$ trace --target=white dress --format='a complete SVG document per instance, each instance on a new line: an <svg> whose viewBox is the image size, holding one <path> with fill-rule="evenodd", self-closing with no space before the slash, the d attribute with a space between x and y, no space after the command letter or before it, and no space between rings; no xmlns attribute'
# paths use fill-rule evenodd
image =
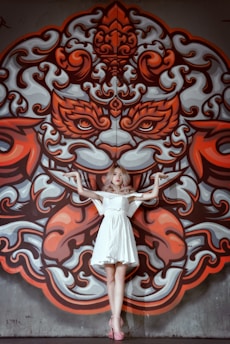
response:
<svg viewBox="0 0 230 344"><path fill-rule="evenodd" d="M100 215L105 215L100 226L96 240L94 249L91 261L91 265L96 265L103 266L106 264L114 264L118 262L134 267L139 265L139 262L136 244L130 220L129 220L142 202L143 201L134 201L129 203L128 197L135 195L141 197L142 193L135 193L124 195L100 191L96 192L103 197L103 202L92 199Z"/></svg>

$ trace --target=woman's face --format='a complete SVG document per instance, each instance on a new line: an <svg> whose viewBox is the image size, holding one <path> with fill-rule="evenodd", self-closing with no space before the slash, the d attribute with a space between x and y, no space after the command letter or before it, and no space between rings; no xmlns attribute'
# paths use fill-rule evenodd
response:
<svg viewBox="0 0 230 344"><path fill-rule="evenodd" d="M123 181L123 178L122 173L120 168L115 168L114 171L113 175L112 180L113 185L117 186L121 186Z"/></svg>

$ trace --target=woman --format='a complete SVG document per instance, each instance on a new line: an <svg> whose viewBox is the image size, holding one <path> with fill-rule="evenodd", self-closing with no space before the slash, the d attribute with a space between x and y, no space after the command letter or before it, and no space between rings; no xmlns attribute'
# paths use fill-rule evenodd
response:
<svg viewBox="0 0 230 344"><path fill-rule="evenodd" d="M91 198L100 213L104 215L97 237L91 261L91 265L97 265L105 267L107 282L108 296L112 315L109 324L111 329L109 335L110 338L117 340L124 340L124 334L121 330L123 323L121 316L121 312L123 303L125 284L125 278L127 266L138 266L139 262L137 250L134 236L129 218L132 216L141 203L158 197L159 187L159 178L168 178L165 174L158 172L155 176L154 186L151 192L141 193L134 192L130 185L130 177L125 169L117 165L111 168L106 177L103 191L93 191L83 188L79 172L64 173L65 176L76 178L78 190L78 194L88 198Z"/></svg>

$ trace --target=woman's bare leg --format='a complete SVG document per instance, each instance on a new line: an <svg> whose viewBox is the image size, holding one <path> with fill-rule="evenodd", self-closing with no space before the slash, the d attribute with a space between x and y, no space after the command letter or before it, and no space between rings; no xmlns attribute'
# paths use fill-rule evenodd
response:
<svg viewBox="0 0 230 344"><path fill-rule="evenodd" d="M121 263L117 263L116 265L108 264L105 266L107 279L107 286L109 299L112 315L114 332L118 332L117 333L121 332L121 323L120 319L123 302L124 297L125 281L126 269L127 269L126 265L125 265Z"/></svg>
<svg viewBox="0 0 230 344"><path fill-rule="evenodd" d="M106 276L107 280L107 288L109 300L112 316L114 313L114 298L115 280L115 265L111 264L106 264L108 265L105 265Z"/></svg>
<svg viewBox="0 0 230 344"><path fill-rule="evenodd" d="M115 279L114 298L114 316L120 317L122 307L123 303L124 294L125 282L126 269L126 265L120 264L122 263L117 263L115 271Z"/></svg>

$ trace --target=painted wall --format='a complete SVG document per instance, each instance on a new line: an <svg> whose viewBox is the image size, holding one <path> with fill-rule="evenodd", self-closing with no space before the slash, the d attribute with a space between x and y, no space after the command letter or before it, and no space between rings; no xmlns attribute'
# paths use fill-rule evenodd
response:
<svg viewBox="0 0 230 344"><path fill-rule="evenodd" d="M53 293L44 288L45 298L40 289L36 289L27 283L29 282L38 287L43 283L37 279L41 276L26 272L24 263L24 270L10 258L10 265L4 252L2 243L2 263L6 271L1 270L1 291L0 336L99 336L106 331L106 320L108 315L106 306L95 306L96 300L87 311L87 307L81 312L77 307L73 309L73 315L70 311L71 307L57 300L57 296L52 300ZM229 301L229 274L229 265L222 269L223 265L229 260L229 247L224 246L223 255L215 253L219 262L214 268L207 265L202 271L202 275L213 273L207 278L200 279L199 284L193 279L189 279L191 286L184 296L176 298L175 304L171 303L167 309L165 305L161 311L156 311L156 301L141 303L139 310L134 306L135 302L131 297L127 298L126 329L133 336L169 337L173 336L192 337L229 337ZM212 48L212 54L216 50L223 61L230 55L228 39L229 21L228 15L230 6L228 1L185 1L125 1L125 5L138 5L143 13L151 14L159 18L164 29L186 31L192 35L201 37L201 52L210 41ZM0 7L1 25L0 29L1 37L0 47L2 51L15 40L26 34L24 41L28 42L28 34L42 32L44 27L61 26L66 19L76 13L78 15L81 11L85 11L89 14L89 9L100 4L96 1L46 1L32 2L2 1ZM221 187L227 190L229 183L229 167L223 165L223 175ZM212 176L211 187L220 188L220 184L214 172ZM151 71L140 64L143 78L147 80ZM164 263L167 257L156 252L156 257L161 258ZM169 273L175 266L175 260L169 259L171 263ZM20 271L27 282L24 281L20 275L10 274ZM229 99L226 87L225 98L229 105ZM209 186L208 176L204 174L204 180ZM177 269L181 263L181 255L177 260ZM163 194L162 199L167 201L167 191ZM106 6L111 2L101 1L102 6ZM227 113L222 108L222 121ZM57 104L61 100L56 97L53 104ZM192 241L187 238L187 244L193 245ZM51 254L47 245L46 255ZM46 299L47 294L53 305ZM185 219L183 225L188 229ZM191 38L190 42L194 42L196 38ZM60 58L59 63L65 69ZM220 86L220 94L224 90ZM3 107L1 115L5 114ZM226 240L230 237L226 233ZM199 168L201 166L194 160ZM229 122L229 117L224 118ZM181 285L186 285L182 280ZM218 232L219 238L222 232ZM144 249L143 255L147 255ZM99 316L94 314L98 312Z"/></svg>
<svg viewBox="0 0 230 344"><path fill-rule="evenodd" d="M126 314L124 318L125 322L124 331L132 337L173 337L196 338L229 338L229 305L230 291L229 287L230 279L230 269L228 265L221 273L211 276L201 285L185 294L182 302L175 308L171 311L160 315L152 316L141 316L130 314ZM0 322L0 332L2 337L7 336L16 336L40 337L44 336L59 337L102 336L108 331L107 322L109 314L105 313L98 315L76 315L62 311L49 303L40 290L33 287L28 284L18 275L10 275L1 270L1 276L0 285L1 289L0 298L1 305Z"/></svg>

